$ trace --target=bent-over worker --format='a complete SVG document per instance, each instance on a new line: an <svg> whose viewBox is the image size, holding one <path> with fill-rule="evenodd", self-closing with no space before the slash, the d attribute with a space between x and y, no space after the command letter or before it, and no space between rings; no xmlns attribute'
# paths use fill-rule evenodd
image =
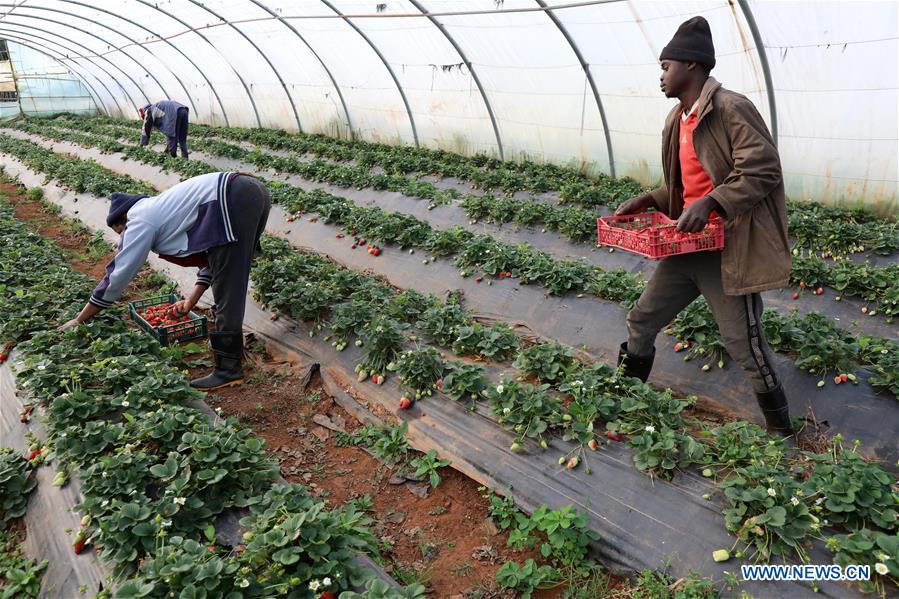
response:
<svg viewBox="0 0 899 599"><path fill-rule="evenodd" d="M196 304L207 288L212 287L215 305L215 331L208 334L216 365L213 374L191 381L191 387L207 390L242 384L243 333L242 329L251 264L266 224L270 208L269 190L258 179L241 173L215 172L188 179L155 196L113 193L106 224L121 235L116 255L107 267L106 274L93 291L88 302L77 316L62 326L62 330L85 322L117 300L145 262L151 249L164 259L182 266L199 267L196 285L190 296L175 305L176 314L187 314Z"/></svg>
<svg viewBox="0 0 899 599"><path fill-rule="evenodd" d="M189 108L176 101L170 100L163 100L138 109L138 114L143 122L141 132L140 146L147 146L154 126L166 136L167 140L165 152L175 158L177 148L180 147L182 157L188 159L187 141Z"/></svg>

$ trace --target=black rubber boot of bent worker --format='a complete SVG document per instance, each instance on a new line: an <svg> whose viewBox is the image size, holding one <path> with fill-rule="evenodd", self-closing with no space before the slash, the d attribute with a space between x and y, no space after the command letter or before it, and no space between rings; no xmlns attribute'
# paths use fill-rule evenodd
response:
<svg viewBox="0 0 899 599"><path fill-rule="evenodd" d="M243 346L243 335L239 332L235 333L211 332L209 336L215 363L214 371L209 375L191 381L190 386L197 389L207 391L225 387L236 386L243 383L244 377L242 368Z"/></svg>
<svg viewBox="0 0 899 599"><path fill-rule="evenodd" d="M765 392L756 392L757 401L766 421L766 427L769 433L783 437L788 445L795 446L795 432L790 421L788 403L782 385L778 385L775 389Z"/></svg>
<svg viewBox="0 0 899 599"><path fill-rule="evenodd" d="M623 376L639 378L642 382L646 382L653 366L655 354L655 347L649 356L639 356L632 354L627 351L627 341L621 344L617 363L619 366L624 362Z"/></svg>

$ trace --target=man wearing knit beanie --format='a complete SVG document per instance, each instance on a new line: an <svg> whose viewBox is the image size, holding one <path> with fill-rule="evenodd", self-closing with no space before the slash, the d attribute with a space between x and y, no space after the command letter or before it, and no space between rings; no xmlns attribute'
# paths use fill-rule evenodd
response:
<svg viewBox="0 0 899 599"><path fill-rule="evenodd" d="M680 100L667 116L662 135L663 184L649 193L622 203L616 213L622 216L654 208L677 220L677 230L688 233L703 230L710 218L721 218L725 224L725 245L722 252L703 251L677 255L662 260L633 309L627 315L628 340L620 346L619 364L624 363L624 374L647 380L655 357L654 343L658 332L701 294L708 302L729 353L749 377L769 432L785 437L789 445L795 443L786 396L774 369L761 321L762 305L761 291L786 287L791 267L783 180L779 155L764 120L748 97L726 89L709 74L716 63L710 26L704 18L695 16L682 24L660 54L660 88L666 97Z"/></svg>

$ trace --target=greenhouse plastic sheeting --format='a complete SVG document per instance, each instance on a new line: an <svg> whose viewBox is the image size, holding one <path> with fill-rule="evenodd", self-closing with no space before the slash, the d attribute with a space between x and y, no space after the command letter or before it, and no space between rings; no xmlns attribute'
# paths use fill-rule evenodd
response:
<svg viewBox="0 0 899 599"><path fill-rule="evenodd" d="M789 196L831 203L864 203L885 214L897 210L897 4L892 2L764 2L745 0L686 2L632 2L601 0L391 0L386 2L338 0L291 2L287 0L101 0L91 3L68 0L5 1L0 10L0 36L56 58L84 82L100 109L110 115L132 117L137 106L166 97L188 104L196 121L219 125L275 127L500 156L570 164L594 172L631 175L650 185L660 181L660 133L665 116L675 103L658 93L658 54L681 22L697 14L709 19L719 61L712 75L753 101L779 142Z"/></svg>

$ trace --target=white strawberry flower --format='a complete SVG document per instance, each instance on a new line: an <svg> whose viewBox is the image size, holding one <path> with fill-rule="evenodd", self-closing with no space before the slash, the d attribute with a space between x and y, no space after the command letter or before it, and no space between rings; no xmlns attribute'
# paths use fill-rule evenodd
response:
<svg viewBox="0 0 899 599"><path fill-rule="evenodd" d="M791 503L795 506L798 506L800 502L798 498L794 496L790 498Z"/></svg>
<svg viewBox="0 0 899 599"><path fill-rule="evenodd" d="M121 407L128 407L130 405L128 401L127 400L123 400L121 405L123 406Z"/></svg>
<svg viewBox="0 0 899 599"><path fill-rule="evenodd" d="M776 491L772 488L768 488L767 490L767 494L772 497L776 496Z"/></svg>
<svg viewBox="0 0 899 599"><path fill-rule="evenodd" d="M316 579L311 581L308 588L313 591L317 591L321 586L321 585L320 581Z"/></svg>
<svg viewBox="0 0 899 599"><path fill-rule="evenodd" d="M184 505L186 501L186 497L175 497L172 502L178 505Z"/></svg>
<svg viewBox="0 0 899 599"><path fill-rule="evenodd" d="M242 578L238 584L239 587L244 588L248 587L250 584L249 580L245 578Z"/></svg>
<svg viewBox="0 0 899 599"><path fill-rule="evenodd" d="M880 560L884 562L888 561L890 559L888 555L884 553L881 553L876 557Z"/></svg>
<svg viewBox="0 0 899 599"><path fill-rule="evenodd" d="M501 384L496 387L496 390L498 394L502 394L504 390L504 386Z"/></svg>
<svg viewBox="0 0 899 599"><path fill-rule="evenodd" d="M330 586L332 581L331 580L329 577L325 577L322 582L322 585L326 587Z"/></svg>
<svg viewBox="0 0 899 599"><path fill-rule="evenodd" d="M650 433L654 433L655 431L655 427L652 425L648 425L645 427L645 431Z"/></svg>
<svg viewBox="0 0 899 599"><path fill-rule="evenodd" d="M888 574L889 570L886 564L879 562L875 564L875 571L879 574L884 576Z"/></svg>

